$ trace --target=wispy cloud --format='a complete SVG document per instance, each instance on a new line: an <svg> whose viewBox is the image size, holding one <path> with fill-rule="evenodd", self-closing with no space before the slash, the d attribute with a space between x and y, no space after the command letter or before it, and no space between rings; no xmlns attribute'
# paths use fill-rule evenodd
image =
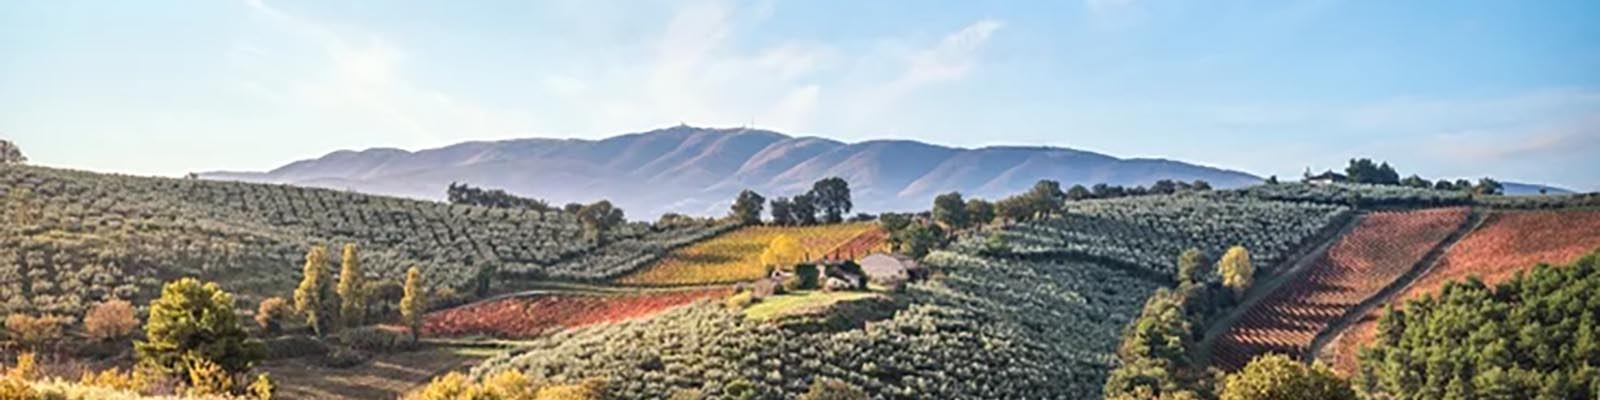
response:
<svg viewBox="0 0 1600 400"><path fill-rule="evenodd" d="M463 136L504 136L526 130L526 118L514 112L490 109L420 85L406 75L403 67L410 57L404 49L377 33L341 27L307 18L278 8L262 0L246 0L245 4L270 25L281 31L288 41L259 46L241 42L234 54L242 73L240 86L263 96L292 104L311 106L338 116L333 118L353 129L364 129L405 139L398 143L386 143L411 147L437 146L454 141ZM308 51L312 60L304 69L285 71L280 58L293 58Z"/></svg>

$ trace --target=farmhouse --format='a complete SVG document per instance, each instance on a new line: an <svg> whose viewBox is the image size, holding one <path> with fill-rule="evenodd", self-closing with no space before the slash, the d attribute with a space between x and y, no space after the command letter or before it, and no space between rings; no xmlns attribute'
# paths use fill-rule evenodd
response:
<svg viewBox="0 0 1600 400"><path fill-rule="evenodd" d="M896 254L875 253L861 259L860 264L867 277L871 282L886 286L895 286L911 280L918 280L926 278L926 270L913 259L907 256Z"/></svg>
<svg viewBox="0 0 1600 400"><path fill-rule="evenodd" d="M1340 183L1348 181L1348 176L1330 171L1326 171L1316 175L1307 175L1304 179L1305 183L1318 184L1323 184Z"/></svg>

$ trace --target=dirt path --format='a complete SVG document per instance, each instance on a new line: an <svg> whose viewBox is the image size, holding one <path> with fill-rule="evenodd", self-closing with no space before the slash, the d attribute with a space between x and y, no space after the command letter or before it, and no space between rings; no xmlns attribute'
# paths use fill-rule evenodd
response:
<svg viewBox="0 0 1600 400"><path fill-rule="evenodd" d="M1318 333L1307 348L1303 358L1308 362L1332 356L1322 354L1324 347L1346 332L1349 327L1370 313L1377 307L1388 302L1391 298L1411 286L1417 279L1431 271L1446 252L1458 242L1476 229L1485 221L1487 213L1480 209L1474 208L1459 227L1421 258L1412 268L1379 291L1346 312Z"/></svg>
<svg viewBox="0 0 1600 400"><path fill-rule="evenodd" d="M1209 322L1201 340L1195 346L1195 360L1209 364L1213 347L1217 339L1223 335L1251 309L1278 289L1307 272L1316 261L1343 237L1355 229L1367 215L1363 212L1356 211L1344 220L1344 224L1330 234L1317 235L1318 244L1313 247L1309 247L1284 262L1290 266L1284 270L1280 264L1278 274L1253 286L1247 291L1244 299L1223 316Z"/></svg>

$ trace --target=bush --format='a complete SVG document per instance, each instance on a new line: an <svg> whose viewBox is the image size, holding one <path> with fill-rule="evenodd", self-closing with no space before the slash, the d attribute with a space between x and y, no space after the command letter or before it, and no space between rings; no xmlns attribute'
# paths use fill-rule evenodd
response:
<svg viewBox="0 0 1600 400"><path fill-rule="evenodd" d="M262 355L261 343L249 340L235 312L233 297L214 283L203 283L190 277L167 283L162 291L162 296L151 303L146 330L146 341L136 342L135 349L140 362L177 376L197 377L206 376L189 374L188 367L195 365L208 367L213 364L229 374L249 370Z"/></svg>
<svg viewBox="0 0 1600 400"><path fill-rule="evenodd" d="M226 370L220 365L206 358L191 354L185 357L186 368L188 379L188 394L192 396L217 396L231 394L235 386L233 375Z"/></svg>
<svg viewBox="0 0 1600 400"><path fill-rule="evenodd" d="M139 326L132 304L126 300L114 299L96 305L86 315L83 322L86 334L91 339L99 341L107 341L129 337Z"/></svg>
<svg viewBox="0 0 1600 400"><path fill-rule="evenodd" d="M98 387L108 389L123 391L136 391L142 388L132 371L124 373L118 369L114 368L96 373L89 371L85 371L79 379L79 385Z"/></svg>
<svg viewBox="0 0 1600 400"><path fill-rule="evenodd" d="M744 291L729 297L726 301L726 303L729 307L742 309L752 304L756 301L752 292Z"/></svg>
<svg viewBox="0 0 1600 400"><path fill-rule="evenodd" d="M333 368L348 368L360 365L365 362L370 358L369 354L353 348L347 347L334 347L322 357L322 361L323 365Z"/></svg>
<svg viewBox="0 0 1600 400"><path fill-rule="evenodd" d="M802 264L794 266L794 275L798 280L795 289L802 290L810 290L820 288L820 272L818 266L811 264Z"/></svg>
<svg viewBox="0 0 1600 400"><path fill-rule="evenodd" d="M1255 358L1239 372L1228 376L1219 395L1219 400L1296 399L1353 400L1357 398L1353 389L1326 367L1320 364L1309 367L1284 355L1272 354Z"/></svg>
<svg viewBox="0 0 1600 400"><path fill-rule="evenodd" d="M282 331L283 326L293 318L294 310L286 300L280 297L271 297L262 300L258 305L254 319L258 326L265 332L269 334L276 334Z"/></svg>
<svg viewBox="0 0 1600 400"><path fill-rule="evenodd" d="M35 316L19 313L10 315L5 319L5 326L12 339L24 348L36 349L46 344L60 340L62 336L63 325L67 322L64 318L49 315L41 316Z"/></svg>
<svg viewBox="0 0 1600 400"><path fill-rule="evenodd" d="M27 381L6 377L0 377L0 400L33 400L41 398L39 394Z"/></svg>

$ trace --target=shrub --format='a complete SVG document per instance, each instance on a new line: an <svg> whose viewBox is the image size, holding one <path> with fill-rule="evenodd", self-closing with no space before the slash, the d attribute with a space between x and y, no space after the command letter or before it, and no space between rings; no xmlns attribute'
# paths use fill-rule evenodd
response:
<svg viewBox="0 0 1600 400"><path fill-rule="evenodd" d="M19 380L31 380L39 377L36 353L30 352L21 352L16 357L16 365L5 370L7 378Z"/></svg>
<svg viewBox="0 0 1600 400"><path fill-rule="evenodd" d="M233 376L220 365L206 358L191 354L184 358L188 379L188 393L192 396L214 396L232 394L235 384Z"/></svg>
<svg viewBox="0 0 1600 400"><path fill-rule="evenodd" d="M234 311L234 298L214 283L204 283L192 278L184 278L164 285L161 297L151 303L146 330L146 341L136 342L135 349L140 362L178 376L197 377L186 370L192 365L208 366L214 364L224 372L237 373L250 369L262 353L261 343L249 340Z"/></svg>
<svg viewBox="0 0 1600 400"><path fill-rule="evenodd" d="M267 373L257 374L253 382L247 387L247 392L253 397L258 400L270 400L273 396L277 386Z"/></svg>
<svg viewBox="0 0 1600 400"><path fill-rule="evenodd" d="M142 388L132 371L123 372L116 368L113 368L96 373L89 371L85 371L79 379L79 385L98 387L108 389L123 391L134 391L142 389Z"/></svg>
<svg viewBox="0 0 1600 400"><path fill-rule="evenodd" d="M1353 389L1343 380L1334 375L1332 371L1320 364L1309 366L1283 355L1273 354L1256 358L1237 373L1228 376L1219 395L1219 400L1292 399L1303 399L1352 400L1357 398Z"/></svg>
<svg viewBox="0 0 1600 400"><path fill-rule="evenodd" d="M752 292L746 291L731 296L726 300L726 304L730 307L735 308L742 308L747 307L756 301Z"/></svg>
<svg viewBox="0 0 1600 400"><path fill-rule="evenodd" d="M796 284L796 289L803 290L817 289L820 285L820 272L818 266L811 264L803 264L794 266L794 276L799 280Z"/></svg>
<svg viewBox="0 0 1600 400"><path fill-rule="evenodd" d="M294 311L290 306L286 300L280 297L271 297L262 300L258 305L254 319L264 332L271 334L276 334L281 332L283 325L293 317Z"/></svg>
<svg viewBox="0 0 1600 400"><path fill-rule="evenodd" d="M606 384L605 380L595 379L589 379L576 384L567 385L547 386L542 388L538 391L536 399L540 400L600 400L605 392Z"/></svg>
<svg viewBox="0 0 1600 400"><path fill-rule="evenodd" d="M37 391L26 381L8 377L0 377L0 400L35 400L41 397Z"/></svg>
<svg viewBox="0 0 1600 400"><path fill-rule="evenodd" d="M128 337L138 328L139 324L134 312L132 304L126 300L115 299L96 304L86 315L83 322L86 334L93 340L106 341Z"/></svg>
<svg viewBox="0 0 1600 400"><path fill-rule="evenodd" d="M5 326L12 339L25 348L35 349L46 344L59 340L62 336L62 327L65 323L64 318L49 315L35 316L19 313L8 316L5 321Z"/></svg>

